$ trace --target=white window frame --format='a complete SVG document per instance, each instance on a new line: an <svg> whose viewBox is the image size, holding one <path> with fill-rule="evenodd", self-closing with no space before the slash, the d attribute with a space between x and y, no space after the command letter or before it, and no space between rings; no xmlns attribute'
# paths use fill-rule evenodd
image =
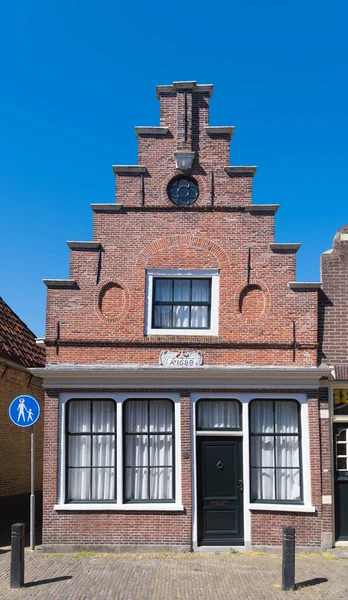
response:
<svg viewBox="0 0 348 600"><path fill-rule="evenodd" d="M219 269L183 270L157 269L159 270L148 270L146 274L146 292L145 315L145 335L152 335L161 336L166 335L185 336L189 335L200 336L218 336L219 298ZM153 328L152 323L153 293L153 280L158 277L165 278L207 278L211 279L211 300L210 325L210 329L203 329Z"/></svg>
<svg viewBox="0 0 348 600"><path fill-rule="evenodd" d="M179 394L163 393L61 393L59 399L59 428L58 451L58 493L57 502L53 510L80 511L99 511L103 510L112 511L171 511L181 512L185 509L182 504L181 477L181 438L180 415L181 410ZM174 439L175 473L175 502L144 502L138 503L124 502L123 457L123 408L125 400L140 399L168 399L174 403L174 417L175 435ZM116 431L117 435L116 442L116 467L117 493L115 502L66 502L66 463L67 459L66 452L66 426L67 404L71 399L92 400L104 400L109 399L116 402Z"/></svg>

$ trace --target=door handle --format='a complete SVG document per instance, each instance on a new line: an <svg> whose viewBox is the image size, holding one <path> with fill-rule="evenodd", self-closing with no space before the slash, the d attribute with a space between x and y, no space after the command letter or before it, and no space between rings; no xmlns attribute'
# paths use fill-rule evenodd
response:
<svg viewBox="0 0 348 600"><path fill-rule="evenodd" d="M242 493L244 490L244 484L242 480L239 480L238 482L237 489Z"/></svg>

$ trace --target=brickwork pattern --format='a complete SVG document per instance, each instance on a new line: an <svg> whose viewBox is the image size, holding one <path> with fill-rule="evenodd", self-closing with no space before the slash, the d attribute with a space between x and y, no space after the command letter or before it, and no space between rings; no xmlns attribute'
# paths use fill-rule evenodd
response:
<svg viewBox="0 0 348 600"><path fill-rule="evenodd" d="M20 394L25 394L33 396L39 401L41 411L43 411L44 395L42 384L42 380L27 373L11 368L0 366L0 395L1 401L0 405L1 429L1 458L0 497L9 497L30 492L30 428L24 429L18 427L11 422L8 415L8 408L12 400ZM43 446L43 414L35 426L35 489L41 492L42 488Z"/></svg>

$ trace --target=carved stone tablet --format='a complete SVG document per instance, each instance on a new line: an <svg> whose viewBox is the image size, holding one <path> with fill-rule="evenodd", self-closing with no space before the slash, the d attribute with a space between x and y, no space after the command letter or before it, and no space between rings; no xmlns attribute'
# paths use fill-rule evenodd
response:
<svg viewBox="0 0 348 600"><path fill-rule="evenodd" d="M167 367L186 368L201 366L203 365L203 353L200 351L161 351L159 360L160 364Z"/></svg>

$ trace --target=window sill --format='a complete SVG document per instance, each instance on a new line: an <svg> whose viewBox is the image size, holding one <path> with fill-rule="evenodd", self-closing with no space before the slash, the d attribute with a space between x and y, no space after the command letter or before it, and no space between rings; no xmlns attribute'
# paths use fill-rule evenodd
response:
<svg viewBox="0 0 348 600"><path fill-rule="evenodd" d="M249 503L249 510L273 512L285 512L308 513L313 513L316 511L316 507L311 505L307 505L299 504L301 505L291 504L279 504Z"/></svg>
<svg viewBox="0 0 348 600"><path fill-rule="evenodd" d="M147 511L156 512L160 511L177 512L184 512L184 506L179 504L171 503L159 503L153 504L149 503L125 504L122 505L114 503L71 503L69 504L58 504L54 505L54 510L59 511L137 511Z"/></svg>
<svg viewBox="0 0 348 600"><path fill-rule="evenodd" d="M159 337L164 336L188 336L192 337L197 336L218 337L218 333L217 329L183 329L176 328L172 329L155 329L149 328L146 333L147 336L155 336Z"/></svg>

